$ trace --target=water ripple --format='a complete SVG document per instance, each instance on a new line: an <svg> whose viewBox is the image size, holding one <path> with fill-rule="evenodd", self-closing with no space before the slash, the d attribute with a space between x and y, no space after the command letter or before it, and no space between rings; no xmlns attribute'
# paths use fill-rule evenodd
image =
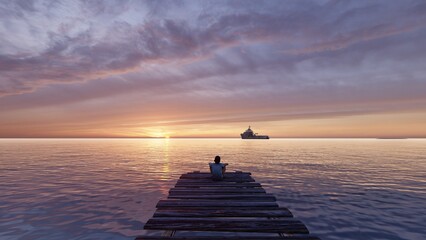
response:
<svg viewBox="0 0 426 240"><path fill-rule="evenodd" d="M207 164L215 155L220 154L225 162L230 163L229 169L248 171L271 193L276 195L281 206L287 207L306 224L312 233L326 239L408 239L413 240L426 238L426 144L426 140L295 140L243 141L235 139L171 139L167 140L157 139L38 139L0 140L0 239L130 239L139 234L158 235L156 231L142 231L143 225L153 214L158 200L167 196L168 192L182 173L195 170L207 170Z"/></svg>

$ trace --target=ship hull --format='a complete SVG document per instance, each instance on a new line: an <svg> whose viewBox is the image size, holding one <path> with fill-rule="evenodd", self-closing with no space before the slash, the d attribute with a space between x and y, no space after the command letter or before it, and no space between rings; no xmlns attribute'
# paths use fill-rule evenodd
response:
<svg viewBox="0 0 426 240"><path fill-rule="evenodd" d="M241 135L241 138L244 139L269 139L269 136L259 135L261 136L245 136Z"/></svg>

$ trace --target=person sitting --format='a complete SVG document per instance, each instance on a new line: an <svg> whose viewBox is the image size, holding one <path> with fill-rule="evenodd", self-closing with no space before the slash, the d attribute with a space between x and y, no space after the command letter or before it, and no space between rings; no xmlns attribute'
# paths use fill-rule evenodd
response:
<svg viewBox="0 0 426 240"><path fill-rule="evenodd" d="M216 156L214 160L214 163L209 163L210 171L212 175L213 180L219 181L223 179L224 174L226 170L227 163L224 164L219 162L221 160L220 156Z"/></svg>

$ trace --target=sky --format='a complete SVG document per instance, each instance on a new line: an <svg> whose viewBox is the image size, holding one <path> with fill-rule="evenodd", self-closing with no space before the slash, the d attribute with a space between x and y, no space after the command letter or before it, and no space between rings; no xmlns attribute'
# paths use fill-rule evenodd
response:
<svg viewBox="0 0 426 240"><path fill-rule="evenodd" d="M368 0L338 1L271 0L211 1L138 1L114 0L60 1L0 0L0 137L237 137L250 125L256 133L277 137L426 137L426 1Z"/></svg>

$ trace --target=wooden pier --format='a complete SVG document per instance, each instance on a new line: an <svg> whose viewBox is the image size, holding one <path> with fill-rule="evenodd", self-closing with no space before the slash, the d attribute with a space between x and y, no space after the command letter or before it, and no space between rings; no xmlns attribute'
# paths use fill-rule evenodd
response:
<svg viewBox="0 0 426 240"><path fill-rule="evenodd" d="M279 207L274 196L263 189L260 183L256 183L249 172L238 172L226 173L223 181L213 181L209 172L192 172L183 174L177 182L174 188L170 189L168 198L158 202L156 211L151 219L145 224L144 229L151 230L165 230L163 236L138 236L135 240L153 240L164 239L187 240L205 240L209 239L240 240L244 239L253 240L271 240L275 239L300 240L319 240L319 238L309 235L308 229L301 221L294 219L292 214L287 208ZM255 235L235 236L226 236L210 235L196 236L192 234L187 235L188 231L200 233L201 230L208 233L219 232L257 233ZM186 236L175 236L176 231L185 231Z"/></svg>

